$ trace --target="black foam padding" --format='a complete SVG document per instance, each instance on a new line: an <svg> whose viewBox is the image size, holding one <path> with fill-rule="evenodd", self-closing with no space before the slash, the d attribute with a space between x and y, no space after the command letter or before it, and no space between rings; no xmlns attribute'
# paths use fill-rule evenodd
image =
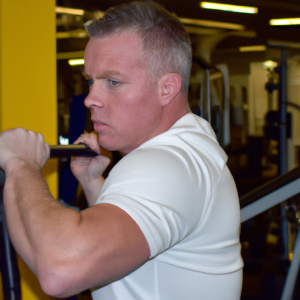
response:
<svg viewBox="0 0 300 300"><path fill-rule="evenodd" d="M50 157L53 158L69 157L73 156L88 157L94 157L98 155L100 155L99 154L91 149L86 145L84 144L79 144L75 145L71 144L73 145L62 145L50 146Z"/></svg>

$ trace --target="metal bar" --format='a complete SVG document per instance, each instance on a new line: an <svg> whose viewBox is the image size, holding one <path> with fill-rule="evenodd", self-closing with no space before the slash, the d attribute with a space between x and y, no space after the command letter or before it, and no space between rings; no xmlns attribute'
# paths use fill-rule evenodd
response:
<svg viewBox="0 0 300 300"><path fill-rule="evenodd" d="M281 300L291 300L293 296L294 290L295 285L299 269L300 263L300 234L298 233L295 243L293 258L290 265L285 283L283 291L281 298Z"/></svg>
<svg viewBox="0 0 300 300"><path fill-rule="evenodd" d="M9 239L6 221L2 192L2 186L0 181L0 212L1 234L1 267L2 277L3 293L4 299L11 300L21 300L20 287L20 278L15 253Z"/></svg>
<svg viewBox="0 0 300 300"><path fill-rule="evenodd" d="M281 57L280 78L279 101L279 106L278 104L279 112L279 146L278 144L279 150L279 175L281 175L287 172L287 167L286 134L286 49L282 47L281 52Z"/></svg>
<svg viewBox="0 0 300 300"><path fill-rule="evenodd" d="M210 123L211 123L211 119L210 102L210 73L209 69L207 69L205 70L206 74L206 120Z"/></svg>
<svg viewBox="0 0 300 300"><path fill-rule="evenodd" d="M50 157L69 157L73 156L90 157L94 157L98 155L100 155L99 154L95 152L86 145L84 144L73 144L69 145L60 145L50 146Z"/></svg>
<svg viewBox="0 0 300 300"><path fill-rule="evenodd" d="M10 287L10 298L8 299L15 300L16 297L15 292L14 280L12 263L10 246L9 241L8 233L6 224L6 220L4 211L4 207L2 205L1 210L3 210L2 215L2 230L4 241L3 239L5 250L6 258L8 274L8 278Z"/></svg>
<svg viewBox="0 0 300 300"><path fill-rule="evenodd" d="M241 209L241 222L244 222L269 209L270 208L282 202L299 193L300 193L300 178L298 178L275 191L269 194L250 204Z"/></svg>
<svg viewBox="0 0 300 300"><path fill-rule="evenodd" d="M204 82L203 73L201 73L200 76L200 96L199 111L199 116L203 118L204 117L203 112L203 94L204 86L203 88Z"/></svg>
<svg viewBox="0 0 300 300"><path fill-rule="evenodd" d="M229 76L229 72L226 64L220 64L216 66L221 73L222 73L224 81L224 93L222 107L222 138L221 145L224 147L229 146L230 142L230 101Z"/></svg>
<svg viewBox="0 0 300 300"><path fill-rule="evenodd" d="M285 174L287 171L287 152L286 129L286 49L281 47L281 60L280 75L279 98L279 102L278 106L279 112L279 123L278 127L279 133L278 148L279 156L278 167L278 171L279 175ZM283 202L281 205L281 213L282 219L281 232L284 245L284 255L287 259L289 254L288 247L288 222L286 216L286 210Z"/></svg>
<svg viewBox="0 0 300 300"><path fill-rule="evenodd" d="M256 201L269 194L275 191L289 183L290 183L299 178L300 178L300 167L296 167L285 174L277 177L273 179L253 190L240 198L240 202L241 208L245 207Z"/></svg>

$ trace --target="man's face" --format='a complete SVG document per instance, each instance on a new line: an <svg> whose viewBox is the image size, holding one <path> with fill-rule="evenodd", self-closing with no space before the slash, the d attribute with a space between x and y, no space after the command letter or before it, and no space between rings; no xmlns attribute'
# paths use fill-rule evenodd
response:
<svg viewBox="0 0 300 300"><path fill-rule="evenodd" d="M85 73L89 77L91 85L90 92L84 102L87 107L91 109L91 118L94 125L94 129L98 134L100 145L109 150L120 150L127 153L137 148L143 143L156 135L155 132L161 121L161 107L158 95L158 85L151 80L147 74L142 60L141 43L139 35L130 33L100 39L94 38L90 40L86 48L85 55Z"/></svg>

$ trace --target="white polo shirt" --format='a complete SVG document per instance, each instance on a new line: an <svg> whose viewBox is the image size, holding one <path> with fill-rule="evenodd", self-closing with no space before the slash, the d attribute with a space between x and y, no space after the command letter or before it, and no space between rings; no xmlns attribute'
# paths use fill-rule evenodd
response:
<svg viewBox="0 0 300 300"><path fill-rule="evenodd" d="M232 300L239 299L241 289L243 264L240 254L239 232L240 220L239 200L234 182L226 164L227 156L218 143L209 123L191 113L189 113L180 119L167 131L146 142L123 158L111 171L102 188L96 204L109 203L118 206L132 217L141 229L149 245L151 255L148 262L129 275L104 287L96 289L92 292L93 299L124 300L149 299L153 300L206 299L225 299Z"/></svg>

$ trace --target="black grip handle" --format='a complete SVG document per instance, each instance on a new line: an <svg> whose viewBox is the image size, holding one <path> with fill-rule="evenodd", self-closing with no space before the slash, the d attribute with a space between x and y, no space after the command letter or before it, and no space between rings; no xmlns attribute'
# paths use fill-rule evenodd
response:
<svg viewBox="0 0 300 300"><path fill-rule="evenodd" d="M50 146L50 157L53 158L58 158L75 156L86 157L94 157L98 155L100 155L99 154L88 147L87 145L83 144L75 144L77 145L71 144L73 145L60 145Z"/></svg>

